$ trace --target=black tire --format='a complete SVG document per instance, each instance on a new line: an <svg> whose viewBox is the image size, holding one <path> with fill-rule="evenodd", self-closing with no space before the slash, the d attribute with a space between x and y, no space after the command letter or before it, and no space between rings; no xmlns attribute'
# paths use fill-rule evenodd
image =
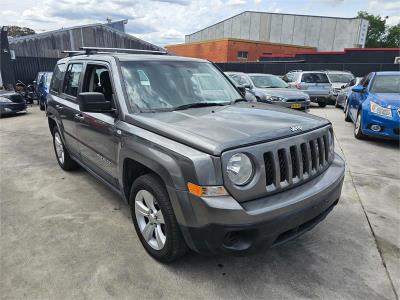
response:
<svg viewBox="0 0 400 300"><path fill-rule="evenodd" d="M63 170L69 171L74 170L78 168L78 165L70 156L67 149L65 147L61 138L61 136L57 126L54 126L53 131L53 145L57 161L60 166ZM56 144L56 140L57 134L61 142L64 155L64 159L62 161L59 157L57 153Z"/></svg>
<svg viewBox="0 0 400 300"><path fill-rule="evenodd" d="M348 122L352 122L352 118L351 120L350 115L348 104L344 106L346 107L344 109L345 117L345 121Z"/></svg>
<svg viewBox="0 0 400 300"><path fill-rule="evenodd" d="M319 107L323 107L321 108L326 107L327 103L326 105L326 102L318 102Z"/></svg>
<svg viewBox="0 0 400 300"><path fill-rule="evenodd" d="M185 254L188 248L183 238L178 224L167 192L164 184L155 174L147 174L141 176L135 180L132 186L130 196L130 204L132 220L136 230L136 232L145 250L155 259L163 263L168 263L177 260ZM157 207L161 210L163 216L164 222L163 232L165 233L165 242L162 248L158 250L154 249L145 239L139 226L135 211L135 199L138 192L144 190L153 195L157 203Z"/></svg>
<svg viewBox="0 0 400 300"><path fill-rule="evenodd" d="M40 104L40 110L43 111L45 110L45 108L44 104L40 101L39 106Z"/></svg>
<svg viewBox="0 0 400 300"><path fill-rule="evenodd" d="M361 111L358 111L357 118L355 124L354 136L358 139L364 139L365 137L365 136L362 132L362 115ZM358 123L358 127L357 125Z"/></svg>

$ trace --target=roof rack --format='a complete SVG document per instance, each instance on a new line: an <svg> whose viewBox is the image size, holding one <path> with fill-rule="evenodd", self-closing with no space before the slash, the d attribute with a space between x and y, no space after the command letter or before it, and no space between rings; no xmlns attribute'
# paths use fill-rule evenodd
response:
<svg viewBox="0 0 400 300"><path fill-rule="evenodd" d="M146 54L165 55L169 53L167 51L155 50L136 49L116 48L91 47L80 47L81 50L67 50L61 51L61 53L65 53L69 56L81 55L84 54L88 55L95 54L120 53L141 54Z"/></svg>
<svg viewBox="0 0 400 300"><path fill-rule="evenodd" d="M136 49L118 48L114 48L94 47L80 47L80 49L84 51L86 54L103 53L121 53L142 54L156 54L160 55L160 54L164 55L169 53L167 51L155 50Z"/></svg>

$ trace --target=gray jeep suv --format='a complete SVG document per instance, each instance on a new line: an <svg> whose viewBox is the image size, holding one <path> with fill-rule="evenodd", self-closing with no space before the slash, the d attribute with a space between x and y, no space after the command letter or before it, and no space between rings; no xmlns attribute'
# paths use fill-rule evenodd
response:
<svg viewBox="0 0 400 300"><path fill-rule="evenodd" d="M130 205L132 218L138 237L148 253L159 261L168 262L178 259L190 248L200 253L243 253L280 244L298 236L315 226L329 213L339 200L344 176L344 161L335 153L332 127L328 120L268 104L245 102L237 88L221 71L208 61L167 55L89 52L85 55L76 55L59 60L55 69L48 98L47 115L57 161L63 170L71 170L80 165L117 193ZM201 78L206 78L207 83L201 84Z"/></svg>

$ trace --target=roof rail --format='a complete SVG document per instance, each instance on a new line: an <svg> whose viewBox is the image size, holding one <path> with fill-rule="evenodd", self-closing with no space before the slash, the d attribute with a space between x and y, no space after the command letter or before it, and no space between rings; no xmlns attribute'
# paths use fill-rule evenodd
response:
<svg viewBox="0 0 400 300"><path fill-rule="evenodd" d="M85 51L71 50L64 50L60 52L63 53L68 54L69 57L72 56L76 55L85 54Z"/></svg>
<svg viewBox="0 0 400 300"><path fill-rule="evenodd" d="M153 54L164 55L169 53L167 51L155 50L136 49L118 48L113 48L93 47L80 47L80 49L84 51L84 53L88 54L103 53L121 53L142 54Z"/></svg>

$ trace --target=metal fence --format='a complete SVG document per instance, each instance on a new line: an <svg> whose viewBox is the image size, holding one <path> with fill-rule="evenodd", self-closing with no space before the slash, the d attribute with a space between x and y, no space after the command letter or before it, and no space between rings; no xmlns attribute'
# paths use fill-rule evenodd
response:
<svg viewBox="0 0 400 300"><path fill-rule="evenodd" d="M323 63L279 62L250 62L246 63L216 63L223 71L232 71L250 73L262 73L279 75L283 75L292 70L302 70L306 71L317 70L344 70L351 71L356 76L364 76L370 72L379 71L399 71L400 65L391 63Z"/></svg>

